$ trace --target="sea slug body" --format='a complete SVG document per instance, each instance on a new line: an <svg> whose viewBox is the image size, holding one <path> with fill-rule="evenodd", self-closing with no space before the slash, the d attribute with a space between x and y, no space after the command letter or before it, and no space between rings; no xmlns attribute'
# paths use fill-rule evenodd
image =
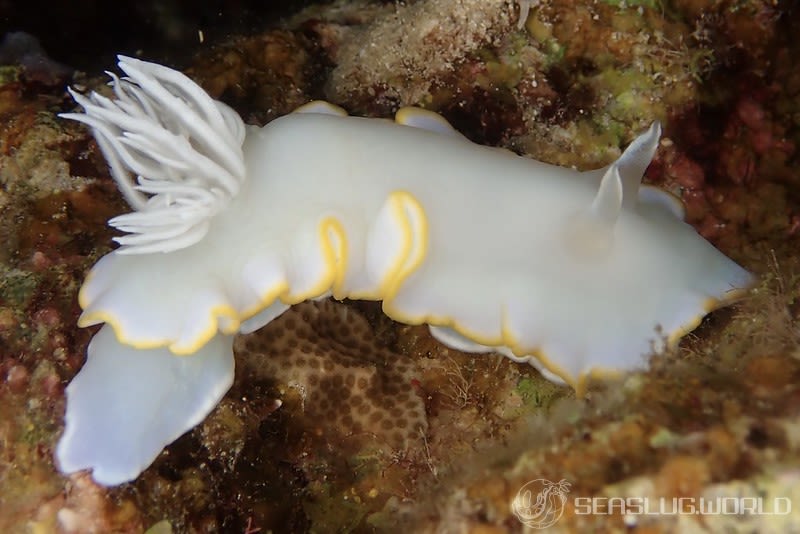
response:
<svg viewBox="0 0 800 534"><path fill-rule="evenodd" d="M129 235L116 239L122 246L98 261L80 291L81 326L105 323L89 345L87 363L67 389L66 429L56 452L62 472L91 468L98 483L116 484L135 478L169 443L203 419L230 387L233 377L233 335L261 328L296 303L325 297L382 300L385 314L407 324L429 324L433 335L447 345L467 352L500 352L513 359L531 363L549 377L582 390L588 376L644 367L647 355L689 332L709 310L733 299L751 283L751 275L714 248L683 221L680 200L639 182L657 147L661 128L656 122L607 167L585 173L557 167L470 142L436 114L413 108L400 109L394 121L352 117L330 104L314 102L261 128L245 126L237 115L175 70L121 56L118 64L128 77L111 81L117 98L74 96L85 112L66 116L90 125L121 189L135 211L109 221Z"/></svg>

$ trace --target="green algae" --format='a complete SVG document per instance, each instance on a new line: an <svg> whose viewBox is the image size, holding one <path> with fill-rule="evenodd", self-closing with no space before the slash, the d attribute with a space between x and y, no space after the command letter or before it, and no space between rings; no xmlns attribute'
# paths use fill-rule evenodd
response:
<svg viewBox="0 0 800 534"><path fill-rule="evenodd" d="M347 533L359 531L366 516L367 512L363 503L346 494L315 493L314 497L305 502L304 509L311 522L309 532L336 532Z"/></svg>
<svg viewBox="0 0 800 534"><path fill-rule="evenodd" d="M41 280L41 276L32 272L26 270L0 265L0 302L16 311L24 310L29 306L37 288Z"/></svg>
<svg viewBox="0 0 800 534"><path fill-rule="evenodd" d="M6 84L18 82L20 75L21 71L20 67L12 65L0 65L0 86L6 85Z"/></svg>
<svg viewBox="0 0 800 534"><path fill-rule="evenodd" d="M548 407L554 400L563 396L563 387L558 386L549 381L539 378L523 377L517 382L516 391L522 399L526 409L536 409Z"/></svg>
<svg viewBox="0 0 800 534"><path fill-rule="evenodd" d="M169 520L162 520L149 527L143 534L172 534L173 530L172 526Z"/></svg>
<svg viewBox="0 0 800 534"><path fill-rule="evenodd" d="M662 9L661 1L657 0L601 0L602 2L614 7L621 9L637 8Z"/></svg>

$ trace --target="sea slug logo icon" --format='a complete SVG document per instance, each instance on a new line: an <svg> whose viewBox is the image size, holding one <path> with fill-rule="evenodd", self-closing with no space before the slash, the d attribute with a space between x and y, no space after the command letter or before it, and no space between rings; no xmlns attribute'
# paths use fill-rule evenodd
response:
<svg viewBox="0 0 800 534"><path fill-rule="evenodd" d="M546 479L537 479L528 482L521 487L512 503L512 511L522 523L531 528L540 529L549 527L556 523L562 515L571 484L564 479L557 482L552 482Z"/></svg>

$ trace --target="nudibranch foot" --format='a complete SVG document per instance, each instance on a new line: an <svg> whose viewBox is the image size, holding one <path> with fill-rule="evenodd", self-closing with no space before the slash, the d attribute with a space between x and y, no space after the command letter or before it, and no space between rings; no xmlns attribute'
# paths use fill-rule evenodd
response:
<svg viewBox="0 0 800 534"><path fill-rule="evenodd" d="M234 375L233 336L216 336L190 357L177 357L164 348L147 350L137 349L118 342L110 326L104 325L89 344L86 363L66 389L67 403L65 431L58 444L56 453L59 469L67 473L92 468L94 479L101 484L114 485L133 480L157 457L164 447L201 422L219 402L232 384Z"/></svg>

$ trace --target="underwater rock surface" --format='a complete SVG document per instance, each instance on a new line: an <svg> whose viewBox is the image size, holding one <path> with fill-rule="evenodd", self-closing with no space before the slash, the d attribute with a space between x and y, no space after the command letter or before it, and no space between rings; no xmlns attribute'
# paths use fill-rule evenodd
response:
<svg viewBox="0 0 800 534"><path fill-rule="evenodd" d="M715 313L673 353L652 359L650 369L614 383L596 384L583 401L542 379L535 370L496 356L467 355L442 347L422 327L397 326L370 303L321 303L320 320L300 317L276 339L240 337L235 386L207 421L174 444L135 482L113 490L97 487L86 474L62 478L52 464L52 451L63 426L63 387L82 365L91 329L76 329L77 292L86 270L112 246L106 220L126 209L87 130L54 118L73 107L63 87L29 77L19 62L0 67L0 416L0 531L123 532L185 532L194 530L395 531L399 525L419 531L523 531L511 505L522 486L533 479L568 480L570 492L557 526L565 531L614 529L784 532L800 529L800 429L800 333L797 328L800 261L799 71L794 63L800 52L791 32L800 15L772 2L546 2L535 4L519 30L515 3L421 0L403 5L363 0L312 5L276 26L198 44L186 72L253 123L264 123L313 98L326 97L356 114L388 117L399 105L421 105L441 113L472 140L509 148L557 164L587 168L612 161L634 134L655 118L665 123L665 138L645 179L678 195L687 206L687 220L724 252L764 278L740 306ZM347 420L345 401L335 413L313 402L309 369L333 356L343 380L380 376L384 387L372 410L391 415L390 395L404 396L407 431L372 440ZM708 498L733 495L791 499L795 505L788 515L731 516L582 514L575 497ZM348 316L350 334L311 343L307 330L326 317L332 325ZM306 342L313 356L303 364L280 351L288 347L296 331L297 353ZM99 71L75 74L71 84L97 88L106 78Z"/></svg>

